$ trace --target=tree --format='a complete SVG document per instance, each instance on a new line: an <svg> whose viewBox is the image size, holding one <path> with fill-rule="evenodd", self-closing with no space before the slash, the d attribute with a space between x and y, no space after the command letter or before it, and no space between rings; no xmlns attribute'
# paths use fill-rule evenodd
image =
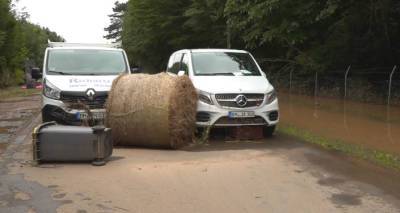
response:
<svg viewBox="0 0 400 213"><path fill-rule="evenodd" d="M63 41L64 39L50 30L31 23L26 19L30 15L26 14L22 15L15 14L11 11L10 0L0 0L0 88L22 82L22 79L17 79L23 77L22 71L24 66L24 62L29 58L35 62L37 66L40 66L43 60L45 48L46 48L48 39L55 41Z"/></svg>
<svg viewBox="0 0 400 213"><path fill-rule="evenodd" d="M165 68L169 55L176 50L185 48L226 47L227 41L227 28L226 19L224 15L225 0L194 0L190 1L180 0L167 0L163 1L155 0L136 0L128 2L127 12L123 19L123 37L122 35L123 46L127 51L133 63L141 65L149 70L158 71Z"/></svg>
<svg viewBox="0 0 400 213"><path fill-rule="evenodd" d="M108 27L104 29L108 34L103 37L110 40L114 40L114 42L120 42L122 38L122 34L123 16L127 9L127 3L121 3L117 1L116 0L113 10L113 14L109 15L111 23Z"/></svg>
<svg viewBox="0 0 400 213"><path fill-rule="evenodd" d="M187 40L189 35L184 30L183 26L186 20L183 15L189 4L187 0L166 0L162 1L156 0L135 0L128 2L127 12L124 18L122 40L123 46L130 56L131 63L140 65L151 72L157 72L166 67L167 57L175 50L187 47Z"/></svg>
<svg viewBox="0 0 400 213"><path fill-rule="evenodd" d="M10 10L10 0L0 0L0 80L0 87L5 86L4 82L9 81L11 78L9 70L10 64L9 62L12 58L14 52L12 48L13 48L14 44L12 36L13 35L16 22Z"/></svg>
<svg viewBox="0 0 400 213"><path fill-rule="evenodd" d="M330 70L342 69L350 64L354 67L368 67L391 66L400 61L400 2L393 0L373 0L369 1L357 0L207 0L176 1L168 0L163 1L155 0L129 0L127 7L127 12L123 19L123 45L132 61L156 70L164 68L169 55L177 49L226 47L230 43L233 48L250 50L259 58L267 62L270 69L296 70L300 72L324 72Z"/></svg>
<svg viewBox="0 0 400 213"><path fill-rule="evenodd" d="M227 21L224 15L226 0L193 0L191 4L184 13L184 17L186 18L184 25L185 32L190 32L183 35L189 38L185 39L189 41L189 47L193 48L216 47L225 48L230 41L227 41L228 37Z"/></svg>
<svg viewBox="0 0 400 213"><path fill-rule="evenodd" d="M237 38L243 40L247 48L260 52L265 57L287 61L294 68L309 71L321 71L342 68L350 64L361 66L382 66L395 63L400 57L391 50L399 34L398 29L399 19L395 20L395 1L390 0L378 1L370 1L354 0L350 1L342 0L325 0L321 1L311 0L301 0L297 1L285 0L253 0L249 1L239 0L228 0L225 11L230 27L234 29Z"/></svg>

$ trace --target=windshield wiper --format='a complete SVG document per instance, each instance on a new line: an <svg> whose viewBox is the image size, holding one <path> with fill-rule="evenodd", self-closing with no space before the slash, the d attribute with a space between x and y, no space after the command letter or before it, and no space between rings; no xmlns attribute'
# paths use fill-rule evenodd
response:
<svg viewBox="0 0 400 213"><path fill-rule="evenodd" d="M227 76L234 76L234 74L232 73L202 73L197 75L204 76L216 76L220 75Z"/></svg>
<svg viewBox="0 0 400 213"><path fill-rule="evenodd" d="M54 73L62 75L73 75L70 73L59 71L55 71L51 70L47 72L52 73Z"/></svg>

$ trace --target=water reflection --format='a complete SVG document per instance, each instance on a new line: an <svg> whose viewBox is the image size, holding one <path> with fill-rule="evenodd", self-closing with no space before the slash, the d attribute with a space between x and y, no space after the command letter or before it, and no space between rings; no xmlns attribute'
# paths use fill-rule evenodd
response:
<svg viewBox="0 0 400 213"><path fill-rule="evenodd" d="M280 93L281 122L287 124L291 124L319 135L333 139L338 139L346 142L364 146L366 147L398 154L400 154L400 109L395 107L390 107L379 105L362 103L326 98L316 98L298 95Z"/></svg>

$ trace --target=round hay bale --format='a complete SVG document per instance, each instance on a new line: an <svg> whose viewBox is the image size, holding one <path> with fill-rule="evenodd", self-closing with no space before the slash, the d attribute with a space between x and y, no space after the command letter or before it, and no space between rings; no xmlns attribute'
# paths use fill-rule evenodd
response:
<svg viewBox="0 0 400 213"><path fill-rule="evenodd" d="M165 73L154 75L141 74L127 75L122 75L114 80L108 99L106 110L106 126L112 128L112 134L114 139L115 145L130 146L138 146L160 148L170 148L177 149L192 142L195 126L197 101L198 97L195 89L190 79L186 76L179 77L170 75Z"/></svg>

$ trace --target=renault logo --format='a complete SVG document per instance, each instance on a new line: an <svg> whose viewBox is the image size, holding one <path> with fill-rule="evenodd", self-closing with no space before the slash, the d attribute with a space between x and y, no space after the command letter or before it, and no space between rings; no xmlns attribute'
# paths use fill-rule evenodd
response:
<svg viewBox="0 0 400 213"><path fill-rule="evenodd" d="M235 100L237 104L239 107L243 107L247 105L247 100L246 96L242 95L238 95Z"/></svg>
<svg viewBox="0 0 400 213"><path fill-rule="evenodd" d="M93 100L96 94L95 90L93 89L88 89L86 92L86 94L89 100Z"/></svg>

